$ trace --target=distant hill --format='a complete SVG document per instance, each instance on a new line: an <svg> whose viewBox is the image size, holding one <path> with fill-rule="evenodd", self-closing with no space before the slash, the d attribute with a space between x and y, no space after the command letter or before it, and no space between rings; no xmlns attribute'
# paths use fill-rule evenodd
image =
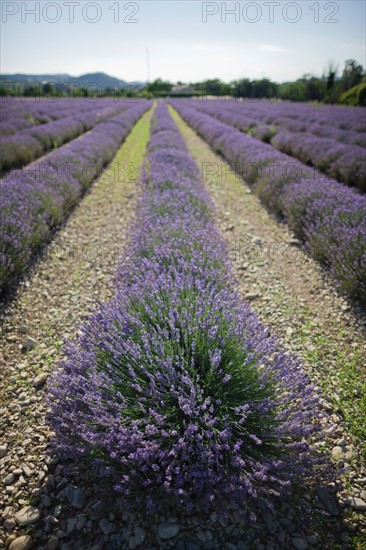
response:
<svg viewBox="0 0 366 550"><path fill-rule="evenodd" d="M3 86L6 81L8 88L12 85L18 85L26 87L31 86L40 86L49 83L55 86L60 91L65 91L71 85L81 88L87 87L92 91L96 89L100 90L104 90L108 88L115 89L124 89L130 86L135 88L145 88L145 83L138 81L128 82L101 72L83 74L76 77L66 73L54 74L41 74L37 75L16 73L18 74L0 74L0 84Z"/></svg>

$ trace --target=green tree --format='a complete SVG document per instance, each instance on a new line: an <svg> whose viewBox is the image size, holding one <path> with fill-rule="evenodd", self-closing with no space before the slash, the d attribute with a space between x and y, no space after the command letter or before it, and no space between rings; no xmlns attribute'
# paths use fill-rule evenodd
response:
<svg viewBox="0 0 366 550"><path fill-rule="evenodd" d="M172 87L172 86L171 82L162 80L161 78L157 78L157 79L147 85L146 90L146 91L154 96L165 95L171 91Z"/></svg>
<svg viewBox="0 0 366 550"><path fill-rule="evenodd" d="M342 75L341 82L343 90L342 91L348 90L361 83L363 76L363 70L362 66L358 64L354 59L350 59L345 62L345 67Z"/></svg>

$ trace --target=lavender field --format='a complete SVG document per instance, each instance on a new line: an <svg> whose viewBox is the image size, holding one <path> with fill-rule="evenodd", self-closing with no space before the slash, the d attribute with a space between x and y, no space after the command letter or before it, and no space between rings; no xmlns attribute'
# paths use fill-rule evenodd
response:
<svg viewBox="0 0 366 550"><path fill-rule="evenodd" d="M279 101L236 101L232 99L139 99L60 100L56 102L11 98L1 103L0 256L2 399L0 433L0 544L13 549L150 549L209 550L347 548L362 549L366 534L365 394L366 318L366 113L364 108Z"/></svg>

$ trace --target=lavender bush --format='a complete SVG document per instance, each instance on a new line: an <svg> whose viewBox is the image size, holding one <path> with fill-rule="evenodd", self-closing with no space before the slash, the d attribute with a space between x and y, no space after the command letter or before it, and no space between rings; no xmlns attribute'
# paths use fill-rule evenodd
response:
<svg viewBox="0 0 366 550"><path fill-rule="evenodd" d="M74 113L70 116L66 116L46 124L36 125L18 132L12 135L0 138L0 148L1 152L0 163L0 175L11 169L19 168L36 159L49 150L56 148L88 131L100 123L113 117L134 105L133 102L113 103L109 100L107 106L94 105L92 109L83 109L79 112Z"/></svg>
<svg viewBox="0 0 366 550"><path fill-rule="evenodd" d="M68 117L73 116L77 117L82 114L91 113L95 113L107 107L115 107L118 105L129 105L132 100L127 100L100 98L96 100L77 98L37 98L29 97L25 98L7 97L2 97L0 101L0 135L4 136L13 134L23 129L48 123Z"/></svg>
<svg viewBox="0 0 366 550"><path fill-rule="evenodd" d="M41 160L31 169L11 171L0 183L0 210L2 214L0 220L0 289L4 287L12 278L26 267L33 253L48 236L52 228L59 223L64 215L76 202L84 191L112 158L120 144L125 138L141 115L151 106L151 102L140 102L125 112L97 125L89 134L66 145Z"/></svg>
<svg viewBox="0 0 366 550"><path fill-rule="evenodd" d="M111 473L116 489L127 504L147 512L169 510L188 512L208 511L218 505L252 510L258 501L270 503L271 499L288 491L297 477L310 472L314 460L307 441L315 434L317 405L312 389L297 360L282 350L245 303L240 304L223 250L223 244L213 225L213 205L199 181L198 167L188 155L183 141L164 105L159 104L153 124L137 221L132 233L132 243L117 272L115 298L107 305L100 307L83 327L79 340L66 346L66 358L54 373L49 389L49 423L55 432L54 449L65 458L95 459Z"/></svg>
<svg viewBox="0 0 366 550"><path fill-rule="evenodd" d="M286 190L282 197L282 208L290 225L298 236L306 240L309 249L314 257L328 265L332 274L346 293L366 300L366 197L361 196L356 199L353 192L336 183L324 189L310 181L305 180L294 184Z"/></svg>
<svg viewBox="0 0 366 550"><path fill-rule="evenodd" d="M365 135L366 127L365 110L361 108L353 108L336 105L317 105L306 103L294 103L286 101L244 101L240 102L234 101L227 101L223 103L223 107L236 113L258 119L267 124L272 124L293 132L309 132L326 137L330 137L350 144L365 145Z"/></svg>
<svg viewBox="0 0 366 550"><path fill-rule="evenodd" d="M366 190L366 155L364 149L366 145L366 125L364 125L363 133L341 129L335 126L332 117L325 119L321 117L322 108L310 108L304 104L297 108L293 114L291 104L286 103L274 104L266 102L257 102L249 106L242 103L212 101L208 102L196 101L185 101L185 105L203 112L252 136L269 143L279 150L298 159L302 162L320 170L348 185L355 186L364 191ZM357 117L363 119L359 115L359 109L352 109L347 108L346 113L350 119ZM344 108L332 106L335 110L330 110L329 114L338 115L343 121ZM360 130L360 120L356 129Z"/></svg>
<svg viewBox="0 0 366 550"><path fill-rule="evenodd" d="M364 148L354 145L350 145L342 144L333 139L327 138L319 138L310 134L297 134L290 132L278 132L271 140L271 144L276 148L299 159L304 163L312 165L339 180L351 186L355 186L366 192L366 153Z"/></svg>
<svg viewBox="0 0 366 550"><path fill-rule="evenodd" d="M328 266L336 281L349 295L366 301L365 283L366 279L366 198L355 190L346 187L331 179L319 178L319 172L277 151L268 144L262 143L215 119L187 106L187 102L173 101L171 103L188 123L245 178L248 183L252 184L261 200L272 210L285 216L295 230L307 243L312 254Z"/></svg>

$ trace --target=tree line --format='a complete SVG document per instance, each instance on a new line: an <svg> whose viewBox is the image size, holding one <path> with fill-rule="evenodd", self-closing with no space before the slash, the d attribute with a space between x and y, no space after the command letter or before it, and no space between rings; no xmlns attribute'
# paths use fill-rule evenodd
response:
<svg viewBox="0 0 366 550"><path fill-rule="evenodd" d="M196 82L190 82L185 85L191 89L188 93L183 89L184 83L179 81L176 87L170 82L159 78L148 84L144 93L152 97L172 95L185 95L203 96L208 95L222 97L229 96L241 98L259 99L263 98L272 99L280 99L294 101L316 101L328 103L341 103L366 106L366 77L363 67L351 58L345 62L345 66L341 75L337 76L337 68L334 63L330 63L326 74L321 77L306 74L295 81L277 83L267 78L255 79L244 78L229 82L225 82L219 79L213 79Z"/></svg>
<svg viewBox="0 0 366 550"><path fill-rule="evenodd" d="M346 60L342 73L338 75L338 67L332 62L328 63L327 71L320 78L307 73L297 80L280 83L275 82L267 78L257 79L244 78L228 82L217 78L195 82L186 83L179 81L175 84L169 81L158 78L142 87L134 87L128 84L126 87L91 89L87 87L71 85L67 89L50 83L39 84L25 83L16 83L10 88L5 86L5 82L0 79L0 96L46 97L50 98L63 97L84 98L107 97L163 97L172 95L177 96L209 96L260 99L279 99L302 102L313 101L329 103L342 103L355 106L366 106L366 75L363 67L354 60Z"/></svg>

